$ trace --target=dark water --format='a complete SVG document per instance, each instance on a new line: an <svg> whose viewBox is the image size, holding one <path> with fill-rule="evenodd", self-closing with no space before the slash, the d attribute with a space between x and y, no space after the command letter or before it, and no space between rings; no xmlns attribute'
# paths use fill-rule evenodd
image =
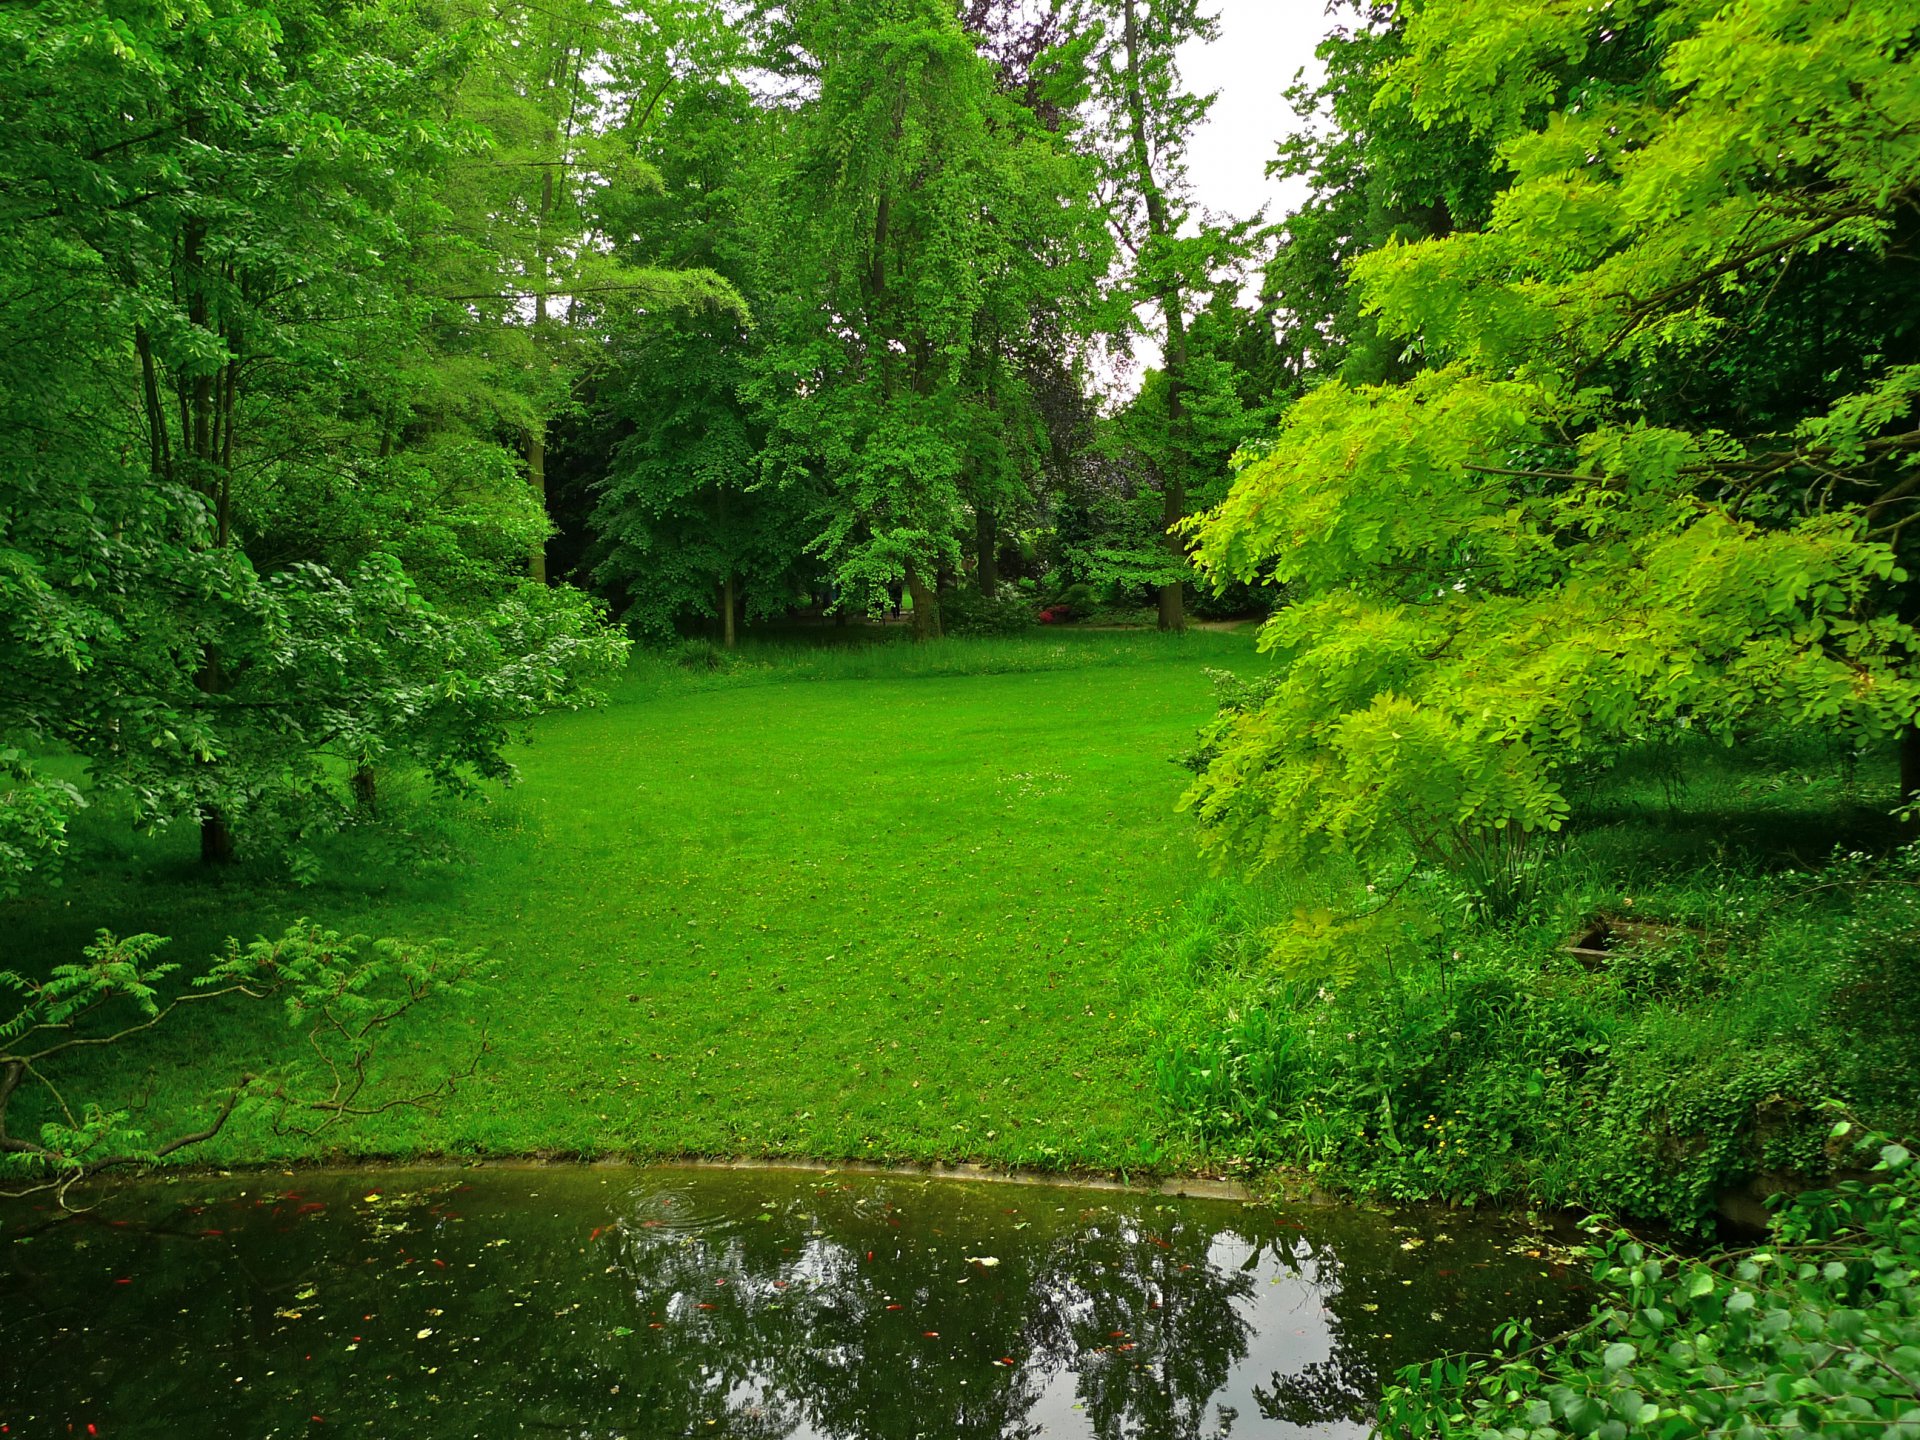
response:
<svg viewBox="0 0 1920 1440"><path fill-rule="evenodd" d="M1361 1435L1379 1385L1398 1366L1485 1341L1499 1320L1524 1313L1555 1323L1584 1308L1577 1278L1523 1232L1430 1215L1415 1220L1315 1209L1284 1213L1232 1204L1045 1187L770 1171L549 1169L304 1174L127 1186L80 1220L18 1204L0 1210L0 1429L9 1437L440 1437L1163 1437Z"/></svg>

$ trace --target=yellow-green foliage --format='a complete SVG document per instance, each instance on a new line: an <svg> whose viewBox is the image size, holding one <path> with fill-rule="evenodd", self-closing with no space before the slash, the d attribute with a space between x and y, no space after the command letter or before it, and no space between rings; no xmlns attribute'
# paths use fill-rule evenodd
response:
<svg viewBox="0 0 1920 1440"><path fill-rule="evenodd" d="M1913 722L1920 701L1901 547L1920 481L1915 368L1866 358L1859 387L1786 425L1735 436L1708 424L1656 424L1629 380L1689 365L1793 263L1841 245L1864 266L1886 254L1899 211L1920 195L1920 13L1907 1L1583 6L1552 0L1463 0L1415 6L1382 98L1429 124L1467 119L1497 140L1510 179L1485 230L1372 252L1353 267L1362 305L1430 367L1404 382L1369 388L1328 382L1292 408L1275 439L1248 456L1230 496L1195 527L1198 565L1216 579L1280 581L1294 598L1262 635L1288 668L1262 701L1225 712L1205 740L1208 763L1187 796L1215 840L1272 861L1331 846L1380 861L1407 849L1451 865L1509 834L1557 830L1568 816L1564 767L1676 727L1730 737L1756 717L1874 740ZM1658 59L1639 84L1587 87L1577 105L1543 113L1560 77L1621 26L1641 26Z"/></svg>

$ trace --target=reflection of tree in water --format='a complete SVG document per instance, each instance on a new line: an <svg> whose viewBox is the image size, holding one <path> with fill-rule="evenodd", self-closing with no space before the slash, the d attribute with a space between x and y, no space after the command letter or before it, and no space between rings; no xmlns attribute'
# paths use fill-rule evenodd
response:
<svg viewBox="0 0 1920 1440"><path fill-rule="evenodd" d="M1252 1387L1261 1417L1303 1427L1339 1420L1363 1421L1379 1396L1383 1376L1367 1342L1385 1329L1377 1324L1353 1323L1378 1317L1359 1307L1380 1302L1346 1294L1348 1269L1333 1245L1302 1238L1293 1251L1294 1263L1307 1274L1328 1312L1333 1343L1327 1358L1306 1363L1289 1373L1274 1372L1267 1384Z"/></svg>
<svg viewBox="0 0 1920 1440"><path fill-rule="evenodd" d="M1046 1301L1028 1329L1037 1363L1050 1370L1077 1370L1077 1389L1095 1434L1105 1440L1144 1435L1179 1440L1206 1434L1209 1404L1247 1350L1251 1333L1243 1309L1252 1296L1262 1245L1255 1241L1246 1264L1229 1272L1211 1262L1218 1231L1164 1205L1150 1210L1105 1207L1081 1213L1079 1226L1058 1238L1036 1283Z"/></svg>
<svg viewBox="0 0 1920 1440"><path fill-rule="evenodd" d="M620 1263L649 1310L674 1316L656 1344L643 1396L652 1413L700 1423L721 1413L736 1433L778 1436L804 1427L836 1437L1031 1437L1040 1431L1033 1410L1052 1379L1071 1373L1089 1425L1104 1440L1151 1436L1187 1440L1214 1433L1208 1406L1250 1345L1246 1310L1264 1257L1287 1252L1275 1241L1245 1240L1245 1263L1226 1269L1213 1262L1217 1229L1171 1207L1103 1206L1062 1218L1036 1211L1035 1229L1017 1237L1000 1221L1000 1245L988 1246L978 1215L964 1215L950 1194L898 1194L912 1211L907 1232L889 1191L827 1193L769 1211L775 1218L693 1238L629 1229ZM706 1312L688 1309L696 1295L727 1294ZM989 1247L997 1266L967 1263ZM829 1231L793 1245L798 1229Z"/></svg>
<svg viewBox="0 0 1920 1440"><path fill-rule="evenodd" d="M1339 1235L1338 1252L1271 1214L1119 1197L1081 1210L1059 1192L772 1176L651 1179L607 1214L612 1193L590 1174L528 1181L499 1176L366 1193L365 1184L157 1203L160 1224L141 1233L102 1223L41 1236L14 1258L4 1348L37 1356L34 1366L0 1367L0 1405L24 1414L86 1395L110 1413L195 1421L204 1434L308 1434L310 1414L422 1438L508 1431L580 1437L716 1435L772 1440L805 1435L857 1440L1031 1437L1067 1418L1105 1440L1198 1440L1282 1421L1301 1426L1365 1415L1381 1378L1414 1359L1483 1341L1503 1314L1535 1305L1550 1259L1515 1260L1481 1246L1463 1261L1375 1221L1321 1220ZM1224 1409L1223 1390L1273 1368L1241 1416ZM165 1334L183 1337L158 1365L114 1363L132 1345L151 1359ZM1302 1296L1319 1312L1304 1351L1290 1341Z"/></svg>

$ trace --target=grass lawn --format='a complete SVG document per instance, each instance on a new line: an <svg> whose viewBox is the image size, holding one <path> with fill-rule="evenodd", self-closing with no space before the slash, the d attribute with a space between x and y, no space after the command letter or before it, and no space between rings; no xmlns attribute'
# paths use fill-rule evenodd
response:
<svg viewBox="0 0 1920 1440"><path fill-rule="evenodd" d="M549 720L522 758L523 784L461 819L402 798L386 835L344 837L327 852L321 882L298 891L265 867L209 876L190 860L191 834L137 840L103 814L81 835L65 887L0 905L0 926L25 969L73 958L96 926L171 934L173 959L197 963L228 935L270 934L301 914L350 933L452 938L498 961L490 993L420 1017L389 1046L394 1068L428 1074L464 1061L484 1025L495 1047L480 1076L437 1116L401 1110L365 1122L335 1140L360 1153L788 1154L820 1157L965 1158L1024 1165L1141 1168L1178 1164L1157 1123L1140 1014L1187 979L1138 942L1205 879L1188 820L1173 809L1185 775L1171 760L1212 708L1204 667L1258 664L1246 635L1101 635L765 653L739 670L696 674L648 657L605 708ZM241 1058L293 1040L276 1017L225 1012L119 1056L111 1080L123 1090L152 1071L154 1110L175 1113L219 1084ZM199 1157L235 1160L300 1154L294 1143L240 1123Z"/></svg>

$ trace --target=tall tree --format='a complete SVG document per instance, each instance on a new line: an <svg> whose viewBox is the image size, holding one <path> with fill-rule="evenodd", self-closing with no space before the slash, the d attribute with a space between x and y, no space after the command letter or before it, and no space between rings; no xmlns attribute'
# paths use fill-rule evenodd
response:
<svg viewBox="0 0 1920 1440"><path fill-rule="evenodd" d="M1387 385L1325 384L1306 395L1200 531L1200 563L1212 573L1282 580L1299 598L1263 636L1290 663L1274 685L1229 707L1208 738L1209 763L1190 795L1216 836L1268 857L1341 846L1384 866L1412 854L1489 873L1568 818L1567 769L1683 728L1736 743L1759 723L1834 730L1868 746L1901 735L1906 803L1920 795L1920 607L1915 606L1920 460L1914 201L1920 194L1920 16L1893 0L1650 5L1619 15L1546 4L1467 0L1410 7L1404 53L1384 70L1376 102L1484 136L1506 174L1483 227L1374 252L1352 266L1361 307L1426 367ZM1837 321L1834 299L1881 296Z"/></svg>
<svg viewBox="0 0 1920 1440"><path fill-rule="evenodd" d="M753 391L769 417L768 471L786 484L821 484L832 499L813 547L830 563L842 594L859 604L898 581L911 593L916 634L940 634L940 577L959 572L971 500L990 509L1000 442L1025 422L1006 359L1007 338L1028 334L1036 316L1063 296L1090 290L1102 256L1087 167L1026 108L1007 96L944 0L889 0L879 5L809 0L788 7L787 50L817 92L793 114L792 161L780 179L778 216L791 230L786 273L761 318L772 332ZM982 449L975 429L984 415L1001 437Z"/></svg>
<svg viewBox="0 0 1920 1440"><path fill-rule="evenodd" d="M526 477L542 514L546 514L549 428L573 403L575 384L595 353L584 329L601 313L712 309L739 315L744 307L730 285L710 271L645 264L603 223L627 195L659 191L661 175L643 153L641 140L675 82L681 50L700 44L716 19L708 7L665 0L638 9L604 0L556 0L545 4L508 4L484 63L471 68L458 97L459 113L483 128L493 143L443 192L455 243L442 249L448 290L489 320L518 394ZM548 581L545 534L528 549L528 572L541 583Z"/></svg>
<svg viewBox="0 0 1920 1440"><path fill-rule="evenodd" d="M1188 329L1196 293L1204 293L1215 270L1236 253L1244 233L1196 224L1185 181L1185 150L1213 99L1186 90L1176 58L1183 44L1217 39L1217 20L1204 11L1203 0L1099 0L1091 12L1106 25L1096 64L1096 100L1107 118L1104 151L1109 218L1129 262L1122 284L1135 312L1150 311L1163 375L1156 403L1165 411L1163 463L1156 468L1162 503L1159 529L1167 560L1156 585L1160 628L1174 631L1185 627L1184 585L1190 574L1185 541L1175 527L1186 517L1196 449L1189 403L1192 386Z"/></svg>
<svg viewBox="0 0 1920 1440"><path fill-rule="evenodd" d="M465 143L444 121L450 93L485 37L403 0L346 7L208 0L165 12L58 4L10 7L0 18L0 89L13 103L0 143L0 270L4 270L0 538L7 599L0 634L9 683L0 694L0 751L21 782L0 796L0 862L17 872L59 848L61 820L81 795L33 776L28 752L52 740L85 757L96 789L130 796L138 820L199 819L205 858L229 857L239 815L293 830L336 816L340 774L390 754L419 761L450 784L510 769L499 752L507 725L578 695L580 682L619 654L580 598L495 594L487 611L449 614L430 607L388 552L370 546L341 574L302 559L273 568L263 497L332 466L336 483L379 453L364 391L337 379L346 366L419 321L420 275L400 223Z"/></svg>

